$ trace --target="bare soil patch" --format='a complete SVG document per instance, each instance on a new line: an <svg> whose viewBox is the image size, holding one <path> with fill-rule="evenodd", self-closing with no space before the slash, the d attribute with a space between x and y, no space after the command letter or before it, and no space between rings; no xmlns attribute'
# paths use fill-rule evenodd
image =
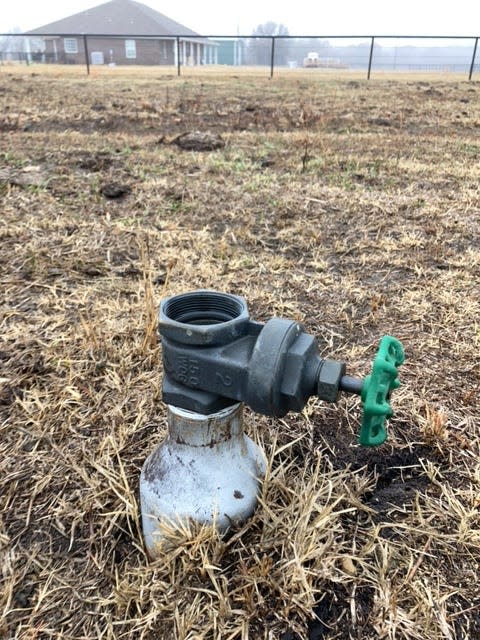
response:
<svg viewBox="0 0 480 640"><path fill-rule="evenodd" d="M415 79L361 81L315 75L268 80L251 76L190 78L111 76L94 78L18 73L0 70L0 283L1 287L0 398L0 569L2 573L0 638L281 639L474 639L480 636L479 561L480 543L479 352L480 284L480 84ZM336 407L312 401L304 412L278 421L248 414L248 433L264 445L270 464L258 511L243 528L224 540L205 530L178 533L163 559L149 563L143 549L138 510L138 478L143 460L166 433L165 410L161 402L161 356L155 333L155 311L162 296L203 287L245 295L254 318L265 321L273 315L293 317L318 336L325 356L346 360L351 374L366 375L380 337L387 332L402 340L407 354L387 445L366 451L356 445L360 414L357 400L346 396ZM181 149L171 142L193 132L223 143L210 150Z"/></svg>

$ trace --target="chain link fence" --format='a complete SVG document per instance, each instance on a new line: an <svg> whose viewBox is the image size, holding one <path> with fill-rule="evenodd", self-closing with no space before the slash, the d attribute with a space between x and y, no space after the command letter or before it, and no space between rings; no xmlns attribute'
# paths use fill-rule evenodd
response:
<svg viewBox="0 0 480 640"><path fill-rule="evenodd" d="M280 72L298 73L300 70L340 74L346 72L364 73L368 79L375 73L387 74L404 73L447 73L464 74L470 80L479 69L480 61L476 62L479 37L375 36L183 36L158 36L94 34L2 34L0 38L0 65L19 64L59 64L84 65L88 74L94 66L154 66L181 75L191 67L263 69L271 77Z"/></svg>

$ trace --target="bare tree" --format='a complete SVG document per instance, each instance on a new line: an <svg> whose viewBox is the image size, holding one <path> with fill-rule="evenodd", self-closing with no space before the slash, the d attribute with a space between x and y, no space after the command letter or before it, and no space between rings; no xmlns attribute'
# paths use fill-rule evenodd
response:
<svg viewBox="0 0 480 640"><path fill-rule="evenodd" d="M257 26L252 33L252 38L248 41L247 56L248 63L254 65L269 65L271 58L271 49L272 45L271 38L265 36L289 36L288 28L284 25L270 21ZM275 64L279 65L283 65L287 64L290 43L288 38L280 38L276 40L275 51Z"/></svg>
<svg viewBox="0 0 480 640"><path fill-rule="evenodd" d="M9 30L9 35L3 36L0 40L0 55L2 60L19 60L22 56L24 52L24 38L14 34L21 34L21 30L19 27L15 27Z"/></svg>

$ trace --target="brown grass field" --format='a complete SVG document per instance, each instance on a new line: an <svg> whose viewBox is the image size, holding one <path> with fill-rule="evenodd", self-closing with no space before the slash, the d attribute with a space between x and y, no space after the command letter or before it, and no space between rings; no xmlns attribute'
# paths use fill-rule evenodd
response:
<svg viewBox="0 0 480 640"><path fill-rule="evenodd" d="M162 75L156 70L84 74L84 70L0 67L0 325L0 637L7 639L314 640L475 640L480 638L480 246L480 83L453 77L336 77L331 73L296 73L270 79L245 73ZM356 397L343 396L337 406L311 401L303 413L273 420L247 412L247 432L264 446L270 465L255 516L226 540L206 529L178 531L160 559L150 562L144 552L139 520L138 485L141 463L166 434L166 410L161 401L161 350L156 337L156 312L162 296L207 287L246 296L253 318L263 322L274 315L295 318L318 337L324 356L346 360L351 375L366 375L382 334L398 336L407 351L386 444L375 450L357 446L360 406ZM198 130L222 135L224 148L207 152L182 150L172 142L180 133Z"/></svg>

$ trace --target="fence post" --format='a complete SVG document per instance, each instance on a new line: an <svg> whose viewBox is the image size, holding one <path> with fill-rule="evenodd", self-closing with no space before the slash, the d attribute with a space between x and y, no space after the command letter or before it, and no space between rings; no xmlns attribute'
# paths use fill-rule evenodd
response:
<svg viewBox="0 0 480 640"><path fill-rule="evenodd" d="M275 36L271 36L271 50L270 71L270 79L274 78L273 77L274 71L275 46Z"/></svg>
<svg viewBox="0 0 480 640"><path fill-rule="evenodd" d="M369 57L368 67L367 80L369 80L371 75L371 71L373 54L375 38L373 35L371 38L371 43Z"/></svg>
<svg viewBox="0 0 480 640"><path fill-rule="evenodd" d="M180 40L178 36L176 38L177 58L177 76L180 76L181 74L181 67L180 48Z"/></svg>
<svg viewBox="0 0 480 640"><path fill-rule="evenodd" d="M88 52L87 34L83 34L84 51L85 55L85 60L87 71L87 75L90 75L89 50Z"/></svg>
<svg viewBox="0 0 480 640"><path fill-rule="evenodd" d="M472 59L469 72L469 81L471 81L474 69L478 43L479 38L477 37L476 36L473 51Z"/></svg>

